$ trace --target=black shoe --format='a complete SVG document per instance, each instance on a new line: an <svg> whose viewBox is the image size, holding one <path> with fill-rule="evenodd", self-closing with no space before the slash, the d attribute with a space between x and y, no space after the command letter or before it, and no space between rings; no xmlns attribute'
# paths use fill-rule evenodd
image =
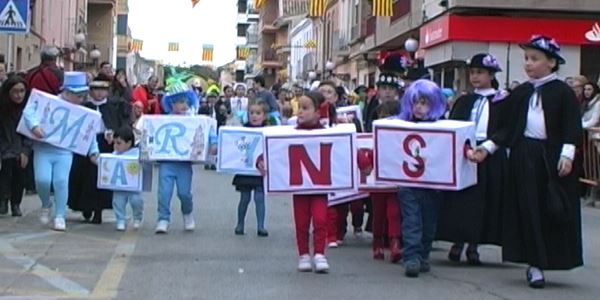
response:
<svg viewBox="0 0 600 300"><path fill-rule="evenodd" d="M27 190L25 191L25 195L29 196L32 195L36 195L37 193L37 191L33 189L29 190Z"/></svg>
<svg viewBox="0 0 600 300"><path fill-rule="evenodd" d="M467 249L466 253L467 261L468 264L474 266L481 266L482 264L481 260L480 262L480 257L476 247L473 249Z"/></svg>
<svg viewBox="0 0 600 300"><path fill-rule="evenodd" d="M85 222L90 222L91 219L93 215L94 214L90 211L83 211L82 213L83 219L84 217Z"/></svg>
<svg viewBox="0 0 600 300"><path fill-rule="evenodd" d="M0 215L4 215L8 214L8 201L6 200L0 200Z"/></svg>
<svg viewBox="0 0 600 300"><path fill-rule="evenodd" d="M448 254L448 259L453 262L460 262L460 260L464 245L462 244L453 244Z"/></svg>
<svg viewBox="0 0 600 300"><path fill-rule="evenodd" d="M236 227L234 231L235 235L244 235L244 229L240 227Z"/></svg>
<svg viewBox="0 0 600 300"><path fill-rule="evenodd" d="M215 165L211 165L210 170L215 171L216 171L216 166Z"/></svg>
<svg viewBox="0 0 600 300"><path fill-rule="evenodd" d="M420 271L421 267L419 261L413 262L412 261L410 262L405 263L405 275L406 277L415 278L419 276Z"/></svg>
<svg viewBox="0 0 600 300"><path fill-rule="evenodd" d="M210 166L208 165L204 165L204 170L210 170Z"/></svg>
<svg viewBox="0 0 600 300"><path fill-rule="evenodd" d="M265 229L260 229L257 231L257 235L260 237L268 237L269 234L267 230Z"/></svg>
<svg viewBox="0 0 600 300"><path fill-rule="evenodd" d="M11 205L11 210L13 218L14 217L20 217L22 216L22 212L19 205Z"/></svg>
<svg viewBox="0 0 600 300"><path fill-rule="evenodd" d="M96 210L95 212L94 210L94 215L92 220L91 221L92 224L102 224L102 210Z"/></svg>
<svg viewBox="0 0 600 300"><path fill-rule="evenodd" d="M545 280L543 274L541 279L533 280L532 275L532 267L528 267L526 273L528 283L531 288L537 289L541 289L545 287Z"/></svg>

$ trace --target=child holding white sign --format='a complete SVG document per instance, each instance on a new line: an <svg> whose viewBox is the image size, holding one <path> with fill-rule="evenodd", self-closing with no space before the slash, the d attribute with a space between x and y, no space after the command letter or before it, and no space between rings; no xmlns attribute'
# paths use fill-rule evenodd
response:
<svg viewBox="0 0 600 300"><path fill-rule="evenodd" d="M234 175L233 184L240 193L240 200L237 211L237 224L235 228L235 235L244 235L244 227L245 219L249 203L252 199L252 191L254 191L254 198L257 222L257 235L260 237L268 237L268 232L264 227L265 217L265 196L263 188L263 179L261 176L239 175ZM266 117L268 113L268 106L265 101L260 100L252 103L248 106L248 117L249 121L243 126L248 127L262 127L266 126Z"/></svg>
<svg viewBox="0 0 600 300"><path fill-rule="evenodd" d="M131 206L133 217L133 225L134 229L139 229L141 226L143 215L143 200L140 192L113 191L112 204L116 220L116 229L123 232L126 228L126 207L128 201ZM134 147L135 139L132 127L125 126L115 131L113 137L113 145L115 150L113 154L123 156L139 157L139 149Z"/></svg>
<svg viewBox="0 0 600 300"><path fill-rule="evenodd" d="M429 258L436 230L438 213L441 202L441 193L437 190L418 188L401 187L398 194L401 210L402 220L403 260L406 277L418 277L420 272L430 272ZM417 80L407 89L401 101L401 110L398 118L406 121L419 122L432 122L438 120L444 115L446 108L445 98L437 84L429 80Z"/></svg>

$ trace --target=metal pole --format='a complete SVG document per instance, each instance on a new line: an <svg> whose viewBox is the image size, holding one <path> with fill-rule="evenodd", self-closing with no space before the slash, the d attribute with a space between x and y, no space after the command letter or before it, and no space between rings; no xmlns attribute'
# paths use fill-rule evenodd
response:
<svg viewBox="0 0 600 300"><path fill-rule="evenodd" d="M509 41L507 48L506 68L505 90L506 88L507 90L510 86L510 62L511 48L511 44Z"/></svg>
<svg viewBox="0 0 600 300"><path fill-rule="evenodd" d="M13 65L14 61L13 57L14 39L14 34L9 32L8 37L7 50L7 54L6 73L9 73L13 71Z"/></svg>

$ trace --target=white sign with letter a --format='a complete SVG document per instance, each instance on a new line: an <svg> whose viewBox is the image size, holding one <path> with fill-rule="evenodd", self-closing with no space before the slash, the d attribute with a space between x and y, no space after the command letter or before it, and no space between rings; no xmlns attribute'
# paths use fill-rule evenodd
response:
<svg viewBox="0 0 600 300"><path fill-rule="evenodd" d="M141 159L145 161L176 161L207 162L209 159L209 137L216 132L216 121L210 117L204 116L162 115L144 115L137 124L142 133L140 145Z"/></svg>
<svg viewBox="0 0 600 300"><path fill-rule="evenodd" d="M375 181L394 183L400 186L415 187L445 190L462 190L477 183L477 165L469 161L465 156L465 150L466 144L474 143L475 129L473 122L467 122L446 120L434 122L421 122L417 123L398 120L379 120L374 122L375 164Z"/></svg>
<svg viewBox="0 0 600 300"><path fill-rule="evenodd" d="M98 160L98 174L97 187L100 189L104 189L116 191L127 191L138 192L143 190L145 185L151 184L151 165L149 174L137 157L108 154L100 154Z"/></svg>
<svg viewBox="0 0 600 300"><path fill-rule="evenodd" d="M356 191L358 187L358 177L356 159L356 130L354 125L346 125L342 124L329 129L303 130L298 130L291 127L269 127L264 129L264 158L267 175L265 179L265 192L270 193L294 193L311 194L328 193L338 191Z"/></svg>
<svg viewBox="0 0 600 300"><path fill-rule="evenodd" d="M219 129L218 155L217 166L217 171L226 173L250 175L261 175L256 166L257 159L263 152L263 139L262 134L263 128L248 128L233 126L224 126Z"/></svg>
<svg viewBox="0 0 600 300"><path fill-rule="evenodd" d="M60 148L68 150L81 155L88 155L92 142L101 126L101 114L95 111L79 105L72 104L56 96L33 89L24 110L32 115L39 123L39 128L44 132L44 136L41 140L34 136L25 123L24 117L21 118L17 128L18 132L32 139L44 142Z"/></svg>

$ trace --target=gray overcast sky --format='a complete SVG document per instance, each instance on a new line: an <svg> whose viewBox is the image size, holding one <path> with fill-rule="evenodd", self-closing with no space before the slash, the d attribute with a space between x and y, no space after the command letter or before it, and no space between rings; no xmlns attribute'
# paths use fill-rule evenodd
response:
<svg viewBox="0 0 600 300"><path fill-rule="evenodd" d="M181 64L185 62L189 65L202 63L202 44L214 44L214 54L213 65L216 67L232 61L235 57L237 10L235 0L202 0L192 9L191 0L129 0L129 24L133 38L144 40L141 54L144 58L161 60L165 63ZM167 52L169 42L179 42L180 52Z"/></svg>

